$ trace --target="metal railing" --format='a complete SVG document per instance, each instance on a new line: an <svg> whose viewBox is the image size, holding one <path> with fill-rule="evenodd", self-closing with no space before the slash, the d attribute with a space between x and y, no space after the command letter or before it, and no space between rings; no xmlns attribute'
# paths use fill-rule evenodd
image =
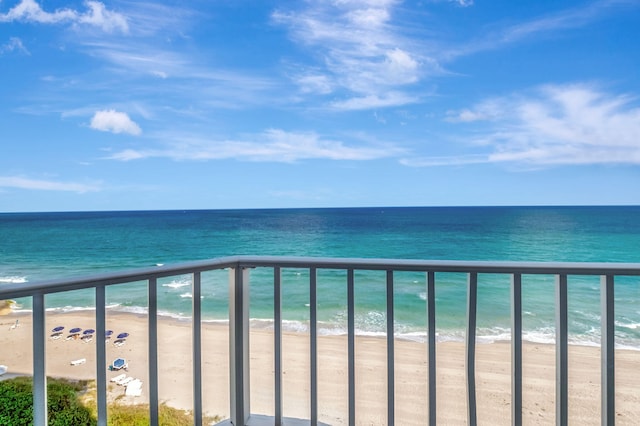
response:
<svg viewBox="0 0 640 426"><path fill-rule="evenodd" d="M355 271L386 271L387 416L386 423L395 424L394 333L394 273L408 271L425 273L427 298L428 424L436 425L436 355L435 274L443 271L467 274L467 292L465 357L467 424L477 425L477 414L475 372L478 274L508 274L511 278L511 424L522 425L522 274L542 274L555 276L556 358L556 425L568 424L568 331L567 276L572 275L601 276L601 423L606 426L615 424L614 283L617 276L640 276L640 263L559 263L447 261L274 257L260 256L236 256L224 258L119 272L88 277L6 285L0 286L0 300L31 297L33 313L33 367L34 425L47 424L47 402L45 364L45 294L95 288L96 342L96 372L98 424L107 425L107 393L105 340L106 286L146 280L148 284L148 338L150 425L158 425L158 278L192 273L192 316L193 404L194 424L201 424L203 416L202 399L202 342L201 273L208 271L229 269L230 419L226 422L238 426L262 424L283 424L282 363L282 328L281 275L284 268L303 268L309 270L310 350L310 424L318 424L318 348L317 271L324 269L347 271L348 425L356 424L355 347ZM249 384L249 307L250 271L255 268L269 268L273 269L274 328L274 417L251 416Z"/></svg>

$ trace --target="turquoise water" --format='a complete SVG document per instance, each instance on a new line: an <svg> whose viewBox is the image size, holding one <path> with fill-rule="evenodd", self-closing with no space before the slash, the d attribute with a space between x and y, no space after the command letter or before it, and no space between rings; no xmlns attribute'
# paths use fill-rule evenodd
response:
<svg viewBox="0 0 640 426"><path fill-rule="evenodd" d="M234 255L270 255L424 259L605 262L640 262L640 207L455 207L447 208L380 208L113 212L21 213L0 214L0 284L25 282ZM554 276L524 276L523 299L525 339L551 343L554 333ZM400 273L396 274L395 311L396 333L409 338L424 340L426 319L426 290L424 273ZM584 344L599 343L599 278L570 277L569 298L571 342ZM489 341L509 338L509 277L481 274L479 289L479 339ZM439 340L463 338L466 301L466 276L445 273L436 275L436 305ZM356 273L356 325L360 333L380 334L385 328L385 275L379 272ZM346 273L342 271L318 271L318 302L321 333L343 333L346 328ZM640 280L636 277L622 277L616 281L617 344L640 349ZM283 270L283 293L285 326L290 329L306 330L309 313L308 270ZM191 302L189 275L160 280L159 301L162 314L183 317L189 316ZM272 326L272 271L258 269L252 273L251 314L257 326ZM204 274L202 307L207 320L225 320L228 295L226 272ZM111 309L138 312L146 310L146 288L143 282L108 288L107 296ZM93 292L83 291L47 296L47 306L52 309L83 309L92 307ZM19 300L22 309L29 310L29 300Z"/></svg>

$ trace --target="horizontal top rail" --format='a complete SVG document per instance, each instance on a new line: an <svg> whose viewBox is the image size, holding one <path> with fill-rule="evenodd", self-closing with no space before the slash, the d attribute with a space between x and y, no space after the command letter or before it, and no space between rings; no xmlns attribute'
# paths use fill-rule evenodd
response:
<svg viewBox="0 0 640 426"><path fill-rule="evenodd" d="M219 269L265 267L335 269L376 270L491 273L530 274L599 275L640 276L640 263L567 262L466 261L438 260L339 258L269 256L249 256L243 255L180 263L172 265L155 266L79 277L72 277L23 283L12 283L0 285L0 300L25 297L35 294L46 294L125 283Z"/></svg>

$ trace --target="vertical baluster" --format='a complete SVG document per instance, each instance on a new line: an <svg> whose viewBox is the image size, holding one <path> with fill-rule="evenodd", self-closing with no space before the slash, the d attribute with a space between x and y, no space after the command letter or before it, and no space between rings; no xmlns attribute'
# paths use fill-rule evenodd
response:
<svg viewBox="0 0 640 426"><path fill-rule="evenodd" d="M318 400L317 359L317 272L316 268L311 268L310 271L310 397L311 425L317 425L318 419L317 398Z"/></svg>
<svg viewBox="0 0 640 426"><path fill-rule="evenodd" d="M348 421L350 426L355 426L355 349L355 300L354 277L354 270L349 268L347 278L347 293L348 315L348 391L349 409Z"/></svg>
<svg viewBox="0 0 640 426"><path fill-rule="evenodd" d="M96 300L96 337L97 341L96 348L96 379L98 426L106 426L107 422L107 414L106 391L107 387L106 374L106 341L105 337L106 325L106 298L104 285L100 285L95 288Z"/></svg>
<svg viewBox="0 0 640 426"><path fill-rule="evenodd" d="M388 425L393 426L395 422L395 352L394 345L395 341L394 318L394 278L393 271L390 270L386 272L386 299L387 337L387 411Z"/></svg>
<svg viewBox="0 0 640 426"><path fill-rule="evenodd" d="M556 276L556 425L568 425L568 317L567 310L568 306L567 289L567 275L564 274Z"/></svg>
<svg viewBox="0 0 640 426"><path fill-rule="evenodd" d="M427 311L428 333L427 341L428 349L428 375L429 407L429 420L428 424L431 426L436 426L436 415L437 411L436 398L437 395L436 390L436 322L435 317L436 313L435 302L435 272L429 271L427 274Z"/></svg>
<svg viewBox="0 0 640 426"><path fill-rule="evenodd" d="M237 267L229 270L230 288L229 304L230 326L229 350L230 356L230 380L231 410L231 421L234 426L246 426L250 416L250 375L249 352L249 269Z"/></svg>
<svg viewBox="0 0 640 426"><path fill-rule="evenodd" d="M281 278L281 271L280 267L274 267L274 372L275 376L274 380L275 414L275 426L282 426L282 409L283 405L282 398L282 317Z"/></svg>
<svg viewBox="0 0 640 426"><path fill-rule="evenodd" d="M601 340L601 424L613 426L615 423L615 325L614 306L614 276L611 275L601 276Z"/></svg>
<svg viewBox="0 0 640 426"><path fill-rule="evenodd" d="M467 387L466 385L467 395L468 425L473 426L477 425L476 400L475 373L475 350L477 307L477 273L468 273L468 280L467 318L466 343L466 371Z"/></svg>
<svg viewBox="0 0 640 426"><path fill-rule="evenodd" d="M158 347L157 324L157 278L154 277L149 279L148 284L148 343L149 383L149 401L150 425L154 426L158 426L158 400L159 396L158 391L158 368L157 351Z"/></svg>
<svg viewBox="0 0 640 426"><path fill-rule="evenodd" d="M511 278L511 365L512 375L511 379L512 397L512 425L517 426L522 426L522 311L521 274L513 274Z"/></svg>
<svg viewBox="0 0 640 426"><path fill-rule="evenodd" d="M193 379L193 414L194 424L198 425L202 424L202 353L201 328L202 311L201 308L201 272L194 272L193 276L192 291L192 339Z"/></svg>
<svg viewBox="0 0 640 426"><path fill-rule="evenodd" d="M33 322L32 326L33 334L33 418L35 426L44 426L48 424L47 399L46 359L45 318L45 303L43 294L35 294L32 299L33 301Z"/></svg>

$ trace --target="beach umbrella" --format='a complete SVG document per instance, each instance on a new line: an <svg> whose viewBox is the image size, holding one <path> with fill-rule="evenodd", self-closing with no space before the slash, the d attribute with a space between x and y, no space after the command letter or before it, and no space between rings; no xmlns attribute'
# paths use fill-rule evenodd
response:
<svg viewBox="0 0 640 426"><path fill-rule="evenodd" d="M53 327L52 332L56 332L56 333L61 331L64 330L65 327L63 326L58 326L54 328Z"/></svg>
<svg viewBox="0 0 640 426"><path fill-rule="evenodd" d="M91 334L95 333L95 330L93 329L87 329L82 333L85 335Z"/></svg>
<svg viewBox="0 0 640 426"><path fill-rule="evenodd" d="M119 339L123 339L129 336L129 333L123 332L124 333L120 333L117 337Z"/></svg>
<svg viewBox="0 0 640 426"><path fill-rule="evenodd" d="M105 336L111 336L113 333L113 331L111 330L106 330L105 332Z"/></svg>
<svg viewBox="0 0 640 426"><path fill-rule="evenodd" d="M69 333L74 334L74 333L78 333L83 329L75 327L77 328L73 328L69 330Z"/></svg>

